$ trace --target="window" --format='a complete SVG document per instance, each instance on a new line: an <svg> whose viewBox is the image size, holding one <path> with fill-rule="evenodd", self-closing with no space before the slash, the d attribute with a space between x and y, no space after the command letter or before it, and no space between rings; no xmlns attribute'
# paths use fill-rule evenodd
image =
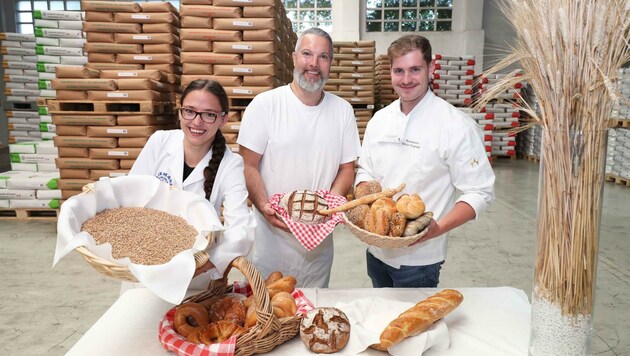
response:
<svg viewBox="0 0 630 356"><path fill-rule="evenodd" d="M311 27L318 27L330 33L332 30L332 0L283 0L283 2L287 11L287 16L292 23L294 32L299 33Z"/></svg>
<svg viewBox="0 0 630 356"><path fill-rule="evenodd" d="M452 6L453 0L366 0L366 32L404 32L427 31L451 31L452 15Z"/></svg>
<svg viewBox="0 0 630 356"><path fill-rule="evenodd" d="M17 32L21 33L30 34L34 33L32 12L35 10L45 10L68 11L80 11L81 9L80 0L15 0L17 5L16 19L17 27ZM179 1L155 0L135 0L135 2L156 1L166 1L171 3L174 7L179 8Z"/></svg>

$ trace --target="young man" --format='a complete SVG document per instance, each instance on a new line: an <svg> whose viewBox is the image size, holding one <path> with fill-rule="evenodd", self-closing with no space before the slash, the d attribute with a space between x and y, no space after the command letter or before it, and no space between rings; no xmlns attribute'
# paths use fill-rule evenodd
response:
<svg viewBox="0 0 630 356"><path fill-rule="evenodd" d="M393 42L388 49L391 66L392 85L400 98L376 113L367 126L359 160L359 168L355 181L357 185L375 179L384 187L395 187L403 183L407 184L403 193L418 193L424 200L427 210L435 213L428 232L418 243L406 248L384 249L370 246L367 251L367 268L374 287L434 287L438 286L440 269L446 257L447 237L449 231L480 215L494 199L494 175L486 155L480 130L472 119L432 93L429 89L430 75L434 68L430 43L426 38L416 35L406 35ZM456 200L456 191L462 192Z"/></svg>
<svg viewBox="0 0 630 356"><path fill-rule="evenodd" d="M328 77L333 55L332 40L326 32L317 28L312 28L302 33L298 40L293 54L294 78L291 84L258 95L247 108L242 119L238 140L245 165L245 178L250 197L255 207L257 226L252 259L254 264L264 277L275 271L295 276L300 287L327 287L333 258L333 240L327 237L315 250L307 251L289 231L283 221L277 218L268 201L270 195L301 189L313 190L325 189L344 197L351 188L354 177L354 162L360 149L357 125L351 105L341 98L322 90Z"/></svg>

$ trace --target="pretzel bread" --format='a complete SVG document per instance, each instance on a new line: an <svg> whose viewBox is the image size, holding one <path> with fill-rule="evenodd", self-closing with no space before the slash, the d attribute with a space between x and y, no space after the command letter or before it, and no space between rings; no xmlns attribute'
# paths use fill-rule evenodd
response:
<svg viewBox="0 0 630 356"><path fill-rule="evenodd" d="M388 348L397 343L410 336L415 336L429 328L433 323L444 317L456 308L462 302L463 298L462 294L456 290L446 289L418 303L398 316L397 318L390 322L381 334L380 339L380 343L371 345L372 348L386 352Z"/></svg>
<svg viewBox="0 0 630 356"><path fill-rule="evenodd" d="M329 215L339 212L349 210L357 206L364 204L370 204L380 198L387 197L391 198L396 194L404 189L405 185L404 183L398 187L394 189L386 189L381 192L372 194L366 195L358 199L352 200L335 208L322 210L318 210L320 214Z"/></svg>

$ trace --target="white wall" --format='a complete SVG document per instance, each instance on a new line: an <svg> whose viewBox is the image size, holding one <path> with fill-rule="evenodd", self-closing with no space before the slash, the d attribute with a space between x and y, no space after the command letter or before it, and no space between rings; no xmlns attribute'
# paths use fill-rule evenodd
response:
<svg viewBox="0 0 630 356"><path fill-rule="evenodd" d="M417 32L431 41L433 52L445 55L475 55L477 60L476 71L481 71L483 64L484 42L483 18L484 0L453 0L453 7L452 32ZM334 41L344 41L371 40L376 41L376 55L385 54L390 43L401 36L410 32L365 32L365 0L342 0L333 2L333 31L331 35Z"/></svg>

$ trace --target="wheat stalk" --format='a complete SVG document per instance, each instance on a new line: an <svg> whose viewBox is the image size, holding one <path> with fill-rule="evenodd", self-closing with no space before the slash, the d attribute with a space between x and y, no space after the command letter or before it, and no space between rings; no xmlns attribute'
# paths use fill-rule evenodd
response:
<svg viewBox="0 0 630 356"><path fill-rule="evenodd" d="M525 74L521 77L507 76L492 88L477 105L481 107L498 94L512 87L516 79L527 81L538 99L540 113L537 113L524 103L524 109L533 120L544 127L537 236L537 254L535 270L536 293L560 307L563 315L588 315L592 313L600 223L606 132L613 102L617 95L614 88L618 69L630 59L628 36L630 31L630 1L564 0L504 0L500 4L501 9L515 30L518 38L509 55L493 67L489 72L498 72L515 63L519 63Z"/></svg>

